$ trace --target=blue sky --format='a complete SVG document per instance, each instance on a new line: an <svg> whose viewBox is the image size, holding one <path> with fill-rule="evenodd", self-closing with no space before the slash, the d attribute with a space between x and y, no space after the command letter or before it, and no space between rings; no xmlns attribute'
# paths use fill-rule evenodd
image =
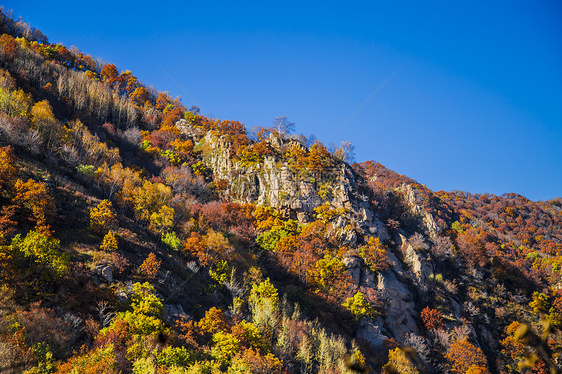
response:
<svg viewBox="0 0 562 374"><path fill-rule="evenodd" d="M85 52L117 65L120 70L129 69L146 84L182 97L187 107L194 103L166 74L165 70L215 118L240 120L248 127L270 125L274 118L281 115L296 123L298 133L313 134L326 143L348 140L355 144L357 161L374 160L435 190L460 190L492 193L517 192L535 201L562 196L562 8L558 1L531 1L456 2L446 1L420 2L386 1L352 2L239 2L118 2L98 1L94 4L72 1L4 1L3 5L45 33L51 41L75 46ZM357 114L330 139L330 134L398 67L398 72Z"/></svg>

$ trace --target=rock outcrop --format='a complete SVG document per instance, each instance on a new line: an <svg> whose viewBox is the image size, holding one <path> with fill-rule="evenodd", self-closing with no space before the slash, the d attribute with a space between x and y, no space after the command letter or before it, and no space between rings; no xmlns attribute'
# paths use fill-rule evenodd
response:
<svg viewBox="0 0 562 374"><path fill-rule="evenodd" d="M399 236L401 245L400 249L403 256L404 262L414 274L419 285L425 286L430 277L434 274L434 267L431 261L430 255L425 251L415 249L406 239L401 233Z"/></svg>
<svg viewBox="0 0 562 374"><path fill-rule="evenodd" d="M412 213L417 216L421 217L423 223L427 232L431 238L435 238L439 233L440 229L437 223L432 214L428 213L417 201L415 188L408 184L404 184L401 186L401 190L406 201Z"/></svg>
<svg viewBox="0 0 562 374"><path fill-rule="evenodd" d="M416 315L415 310L415 305L412 292L411 293L406 284L400 281L392 270L388 270L378 274L378 280L377 287L386 306L385 311L385 318L384 323L388 330L392 331L395 337L399 342L403 340L406 335L410 333L414 333L418 334L419 330L415 322Z"/></svg>
<svg viewBox="0 0 562 374"><path fill-rule="evenodd" d="M390 238L386 227L375 214L367 198L360 194L354 172L347 163L341 162L326 175L310 174L295 171L285 162L273 156L267 156L261 163L251 166L243 166L230 156L230 144L222 137L218 137L209 132L201 140L205 163L211 168L215 179L229 180L228 193L234 201L255 203L274 207L286 216L304 223L313 220L315 216L314 209L323 204L329 204L331 208L343 211L332 223L343 243L355 244L360 236L377 236L384 241ZM279 149L289 146L291 142L303 147L300 143L285 139L281 139L271 134L267 141L271 147Z"/></svg>

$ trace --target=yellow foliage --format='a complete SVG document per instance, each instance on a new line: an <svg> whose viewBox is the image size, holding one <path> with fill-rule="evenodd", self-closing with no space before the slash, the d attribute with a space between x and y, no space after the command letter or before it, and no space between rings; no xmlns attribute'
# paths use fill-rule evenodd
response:
<svg viewBox="0 0 562 374"><path fill-rule="evenodd" d="M256 222L256 229L264 231L270 230L276 226L282 226L282 221L279 213L275 209L271 207L266 207L261 205L255 206L254 215Z"/></svg>
<svg viewBox="0 0 562 374"><path fill-rule="evenodd" d="M103 235L113 228L115 228L117 224L117 218L112 208L112 204L109 200L104 199L96 206L90 209L90 230L95 233L99 235Z"/></svg>
<svg viewBox="0 0 562 374"><path fill-rule="evenodd" d="M16 194L13 202L17 205L24 206L30 210L37 226L43 226L47 225L55 210L54 200L50 194L47 185L41 182L36 182L35 180L31 179L24 183L23 181L18 179L15 184L15 188Z"/></svg>
<svg viewBox="0 0 562 374"><path fill-rule="evenodd" d="M198 325L201 330L208 333L213 334L219 332L228 330L228 321L222 310L215 307L211 307L205 314L205 316L199 321Z"/></svg>
<svg viewBox="0 0 562 374"><path fill-rule="evenodd" d="M354 316L361 317L365 316L369 317L374 318L375 312L365 297L362 292L358 292L352 297L347 299L342 305L350 311Z"/></svg>
<svg viewBox="0 0 562 374"><path fill-rule="evenodd" d="M109 231L104 237L102 243L100 247L101 250L110 252L115 251L118 249L118 239L116 235L113 231Z"/></svg>
<svg viewBox="0 0 562 374"><path fill-rule="evenodd" d="M142 187L137 187L133 195L134 201L134 209L137 219L149 222L152 214L159 211L162 206L167 204L172 197L171 188L161 183L152 183L149 181L145 181Z"/></svg>
<svg viewBox="0 0 562 374"><path fill-rule="evenodd" d="M410 360L406 356L403 350L399 348L395 348L389 352L389 360L387 364L383 367L383 371L386 372L406 374L419 374L419 372Z"/></svg>
<svg viewBox="0 0 562 374"><path fill-rule="evenodd" d="M24 90L18 89L11 92L5 89L0 87L0 110L8 115L13 117L20 116L27 116L29 109L33 102L30 95L25 94Z"/></svg>
<svg viewBox="0 0 562 374"><path fill-rule="evenodd" d="M173 225L174 219L174 209L163 204L157 212L152 213L150 217L149 228L153 233L160 234L167 232Z"/></svg>

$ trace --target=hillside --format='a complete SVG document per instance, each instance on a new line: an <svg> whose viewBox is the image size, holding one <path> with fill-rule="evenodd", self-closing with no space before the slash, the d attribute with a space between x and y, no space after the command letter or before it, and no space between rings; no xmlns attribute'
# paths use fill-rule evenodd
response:
<svg viewBox="0 0 562 374"><path fill-rule="evenodd" d="M463 373L558 372L562 367L562 294L560 283L562 240L562 198L536 203L516 194L496 195L434 191L373 161L348 164L347 146L331 151L319 142L292 135L293 124L281 116L269 126L249 133L241 122L206 118L194 107L187 109L178 98L147 88L131 72L97 60L78 50L50 43L43 34L4 12L0 13L0 327L0 371L10 373L380 373Z"/></svg>

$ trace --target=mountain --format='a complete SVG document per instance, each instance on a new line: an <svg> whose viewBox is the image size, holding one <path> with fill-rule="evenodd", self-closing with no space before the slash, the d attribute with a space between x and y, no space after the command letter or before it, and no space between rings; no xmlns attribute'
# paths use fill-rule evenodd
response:
<svg viewBox="0 0 562 374"><path fill-rule="evenodd" d="M373 161L347 164L348 147L330 151L319 142L291 135L292 124L282 116L269 127L249 133L241 122L204 117L195 106L187 110L179 100L146 87L129 71L119 72L114 65L100 63L76 49L50 43L42 33L2 11L0 19L0 305L0 370L7 373L322 373L386 372L393 373L459 373L558 372L562 364L562 294L560 283L562 240L562 198L536 203L516 194L496 195L434 191Z"/></svg>

